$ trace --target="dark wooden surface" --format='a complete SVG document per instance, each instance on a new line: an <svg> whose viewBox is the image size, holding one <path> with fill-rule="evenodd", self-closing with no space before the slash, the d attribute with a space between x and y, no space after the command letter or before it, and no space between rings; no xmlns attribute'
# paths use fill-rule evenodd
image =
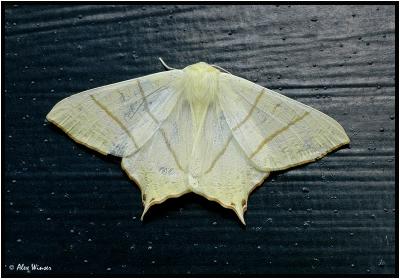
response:
<svg viewBox="0 0 400 279"><path fill-rule="evenodd" d="M186 274L394 274L395 268L395 121L395 6L78 6L9 6L5 7L5 73L2 95L3 105L4 178L2 183L3 197L3 274L27 273L15 270L18 264L50 266L52 270L41 272L48 274L158 274L163 273ZM151 209L144 222L140 221L142 207L139 188L120 170L119 159L100 155L74 142L58 129L45 122L45 116L56 102L74 93L98 86L161 71L158 55L173 67L182 68L199 60L219 65L238 75L275 90L324 112L341 122L351 139L351 145L327 156L320 161L270 176L250 197L246 215L247 227L242 227L233 212L193 194L170 200Z"/></svg>

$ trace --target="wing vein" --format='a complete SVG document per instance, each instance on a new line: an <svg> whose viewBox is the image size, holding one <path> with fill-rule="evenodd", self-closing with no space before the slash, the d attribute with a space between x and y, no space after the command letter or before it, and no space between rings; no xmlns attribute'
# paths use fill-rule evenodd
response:
<svg viewBox="0 0 400 279"><path fill-rule="evenodd" d="M149 106L145 95L142 87L139 80L137 80L137 84L139 88L140 93L143 100L143 101L146 111L157 125L161 124L160 123L158 119L152 114L149 108Z"/></svg>
<svg viewBox="0 0 400 279"><path fill-rule="evenodd" d="M137 80L137 84L141 95L142 97L146 112L148 113L154 122L158 125L160 125L160 121L151 113L144 91L141 85L139 80ZM175 152L172 148L172 146L167 137L163 128L159 128L164 140L166 144L168 149L172 155L176 163L176 164L181 171L183 171L183 169L179 162L178 158Z"/></svg>
<svg viewBox="0 0 400 279"><path fill-rule="evenodd" d="M233 128L232 131L234 131L238 129L241 126L250 118L257 106L263 94L265 89L262 89L260 93L258 95L256 99L254 104L252 106L250 110L244 119Z"/></svg>
<svg viewBox="0 0 400 279"><path fill-rule="evenodd" d="M96 105L101 109L117 123L122 130L126 133L133 143L136 149L138 149L138 145L135 140L133 136L125 125L114 115L102 104L97 100L96 99L93 95L89 95Z"/></svg>
<svg viewBox="0 0 400 279"><path fill-rule="evenodd" d="M214 167L217 162L220 158L225 152L227 148L230 143L230 142L233 138L233 134L230 135L230 136L224 145L224 146L214 159L211 164L209 168L206 170L204 174L206 174L210 172Z"/></svg>
<svg viewBox="0 0 400 279"><path fill-rule="evenodd" d="M160 128L161 135L162 135L166 144L168 149L172 155L174 159L176 164L181 171L183 171L183 169L179 161L175 152L172 148L171 144L168 139L165 133L164 129Z"/></svg>
<svg viewBox="0 0 400 279"><path fill-rule="evenodd" d="M307 110L304 114L296 118L290 122L285 126L279 129L273 133L269 136L264 139L258 146L255 151L251 154L249 158L252 159L262 148L262 147L284 131L288 129L300 121L310 113Z"/></svg>
<svg viewBox="0 0 400 279"><path fill-rule="evenodd" d="M260 107L255 106L261 111L267 115L271 117L276 121L284 125L287 124L278 118L274 116L274 114L269 112ZM239 96L247 103L250 105L252 105L245 97L238 93L237 92L236 90L232 89L232 92L236 93ZM275 105L273 109L274 109L274 112L280 105L281 107L281 103ZM294 134L301 142L301 138L295 133ZM265 90L267 88L263 88L261 92L262 93L266 93ZM290 107L290 109L296 113L297 115L297 113L294 109ZM295 101L288 98L291 102L295 102ZM261 95L260 98L258 100L258 102L261 98ZM257 105L257 102L254 103ZM313 108L309 107L307 108L311 108L311 109ZM245 123L241 123L241 125L243 124ZM281 95L284 97L286 96ZM261 145L260 149L262 147ZM236 127L239 128L241 127ZM285 130L287 129L282 129ZM253 156L255 155L254 153ZM251 156L250 159L252 158Z"/></svg>

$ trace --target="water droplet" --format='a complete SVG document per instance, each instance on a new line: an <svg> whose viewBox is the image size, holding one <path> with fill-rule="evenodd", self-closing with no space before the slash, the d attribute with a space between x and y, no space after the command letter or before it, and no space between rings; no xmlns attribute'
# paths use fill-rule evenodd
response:
<svg viewBox="0 0 400 279"><path fill-rule="evenodd" d="M45 219L48 221L51 221L51 218L49 217Z"/></svg>
<svg viewBox="0 0 400 279"><path fill-rule="evenodd" d="M86 241L91 242L92 242L92 239L90 238Z"/></svg>
<svg viewBox="0 0 400 279"><path fill-rule="evenodd" d="M306 187L303 187L302 190L304 193L308 193L309 191L310 190Z"/></svg>
<svg viewBox="0 0 400 279"><path fill-rule="evenodd" d="M354 268L355 266L355 264L351 264L351 267Z"/></svg>
<svg viewBox="0 0 400 279"><path fill-rule="evenodd" d="M211 224L213 225L217 225L217 222L215 221Z"/></svg>
<svg viewBox="0 0 400 279"><path fill-rule="evenodd" d="M390 118L392 120L394 120L395 116L393 115L391 115Z"/></svg>
<svg viewBox="0 0 400 279"><path fill-rule="evenodd" d="M349 233L350 236L354 236L354 233L352 232Z"/></svg>
<svg viewBox="0 0 400 279"><path fill-rule="evenodd" d="M316 18L309 19L313 22L317 22L319 20L317 18Z"/></svg>
<svg viewBox="0 0 400 279"><path fill-rule="evenodd" d="M18 238L17 241L17 242L21 243L19 242L22 242L22 239Z"/></svg>
<svg viewBox="0 0 400 279"><path fill-rule="evenodd" d="M111 271L111 268L109 267L105 270L110 271Z"/></svg>
<svg viewBox="0 0 400 279"><path fill-rule="evenodd" d="M312 265L312 269L315 269L317 266L318 268L318 266L320 262L321 261L317 258L313 258L313 262L314 261Z"/></svg>
<svg viewBox="0 0 400 279"><path fill-rule="evenodd" d="M338 212L338 210L336 209L333 211L336 215Z"/></svg>
<svg viewBox="0 0 400 279"><path fill-rule="evenodd" d="M292 212L292 208L288 208L288 211L291 212Z"/></svg>
<svg viewBox="0 0 400 279"><path fill-rule="evenodd" d="M152 246L148 246L148 250L152 250Z"/></svg>
<svg viewBox="0 0 400 279"><path fill-rule="evenodd" d="M371 214L370 216L373 220L374 219L376 218L375 214Z"/></svg>
<svg viewBox="0 0 400 279"><path fill-rule="evenodd" d="M13 178L12 183L16 183L16 180L14 179Z"/></svg>
<svg viewBox="0 0 400 279"><path fill-rule="evenodd" d="M378 264L379 267L384 267L385 265L385 261L382 259L381 258Z"/></svg>
<svg viewBox="0 0 400 279"><path fill-rule="evenodd" d="M303 224L304 227L309 227L310 226L310 222L312 221L307 220L309 221L305 221Z"/></svg>
<svg viewBox="0 0 400 279"><path fill-rule="evenodd" d="M384 128L380 128L379 132L380 130L380 132L384 132Z"/></svg>
<svg viewBox="0 0 400 279"><path fill-rule="evenodd" d="M353 19L355 16L356 18L356 14L352 14Z"/></svg>
<svg viewBox="0 0 400 279"><path fill-rule="evenodd" d="M70 232L73 233L76 231L74 229L70 229Z"/></svg>
<svg viewBox="0 0 400 279"><path fill-rule="evenodd" d="M156 264L155 263L154 259L153 261L151 261L152 264Z"/></svg>

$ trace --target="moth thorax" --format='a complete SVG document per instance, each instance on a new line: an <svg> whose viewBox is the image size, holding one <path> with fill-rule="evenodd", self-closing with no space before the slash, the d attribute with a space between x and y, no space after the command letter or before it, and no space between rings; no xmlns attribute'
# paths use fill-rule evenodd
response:
<svg viewBox="0 0 400 279"><path fill-rule="evenodd" d="M184 69L185 75L185 91L188 101L192 104L198 103L199 104L208 104L214 100L216 93L218 89L218 78L220 71L204 62L200 62L189 66Z"/></svg>

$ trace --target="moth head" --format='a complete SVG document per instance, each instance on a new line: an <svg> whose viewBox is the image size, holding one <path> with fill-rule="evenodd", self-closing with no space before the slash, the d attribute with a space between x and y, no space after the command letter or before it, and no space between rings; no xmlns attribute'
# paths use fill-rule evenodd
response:
<svg viewBox="0 0 400 279"><path fill-rule="evenodd" d="M218 88L218 78L220 71L208 64L204 62L200 62L195 64L188 66L183 69L184 74L184 78L182 79L183 85L183 90L187 99L193 108L195 105L199 111L200 110L205 113L209 104L213 102ZM195 114L201 115L200 111Z"/></svg>
<svg viewBox="0 0 400 279"><path fill-rule="evenodd" d="M190 65L184 68L184 71L190 72L205 73L216 73L220 72L219 70L212 66L204 62L198 62L198 63Z"/></svg>

